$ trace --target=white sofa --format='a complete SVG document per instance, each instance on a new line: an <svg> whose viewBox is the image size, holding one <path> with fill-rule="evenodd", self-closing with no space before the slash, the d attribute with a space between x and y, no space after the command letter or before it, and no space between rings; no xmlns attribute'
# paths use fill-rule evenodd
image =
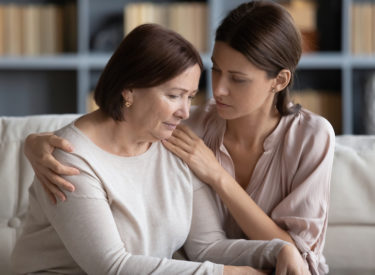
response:
<svg viewBox="0 0 375 275"><path fill-rule="evenodd" d="M375 274L375 136L339 136L336 140L336 147L331 187L331 203L325 253L332 274ZM10 254L22 227L22 222L26 214L28 201L28 188L33 178L33 172L30 165L23 154L23 140L31 132L53 131L65 125L78 115L42 115L44 116L12 117L0 117L0 275L11 274L9 267Z"/></svg>

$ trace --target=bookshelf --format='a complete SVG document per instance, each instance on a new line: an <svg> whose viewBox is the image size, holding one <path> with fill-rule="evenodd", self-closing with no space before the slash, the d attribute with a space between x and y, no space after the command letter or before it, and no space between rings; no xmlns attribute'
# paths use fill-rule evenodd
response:
<svg viewBox="0 0 375 275"><path fill-rule="evenodd" d="M77 15L75 19L76 25L76 50L54 54L30 56L0 56L0 115L25 115L45 113L85 113L88 93L93 89L100 74L111 54L115 41L108 38L106 44L101 45L103 50L93 49L95 33L100 33L102 27L106 26L114 32L122 30L123 24L122 17L125 5L129 3L140 3L140 0L112 0L104 2L100 0L32 0L26 2L39 5L49 4L62 5L75 3ZM323 50L304 54L300 62L295 83L298 89L326 89L335 92L340 98L338 106L332 106L334 113L339 109L341 119L338 134L366 134L363 123L363 105L366 101L363 82L375 74L375 53L363 54L352 54L352 30L351 11L352 5L358 2L367 2L375 5L375 0L315 0L319 6L318 14L323 20L323 24L318 20L317 25L324 24L324 17L331 22L323 28L328 30L332 29L328 36L335 37L332 45L327 44ZM208 71L211 66L210 55L214 35L214 31L221 20L229 10L246 1L240 0L206 0L207 8L208 15L207 24L207 52L201 52L205 67ZM212 97L210 72L203 75L202 84L206 91L206 97ZM0 0L0 5L12 4L21 5L26 1L18 0ZM175 0L150 1L164 3L183 2ZM323 39L328 34L321 34ZM375 18L375 8L372 16Z"/></svg>

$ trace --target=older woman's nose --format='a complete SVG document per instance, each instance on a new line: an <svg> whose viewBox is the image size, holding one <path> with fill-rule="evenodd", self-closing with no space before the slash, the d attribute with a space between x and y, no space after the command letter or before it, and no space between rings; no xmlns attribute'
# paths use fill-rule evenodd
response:
<svg viewBox="0 0 375 275"><path fill-rule="evenodd" d="M190 106L191 105L189 100L185 100L187 101L182 102L179 109L177 110L176 114L180 119L184 120L189 118Z"/></svg>

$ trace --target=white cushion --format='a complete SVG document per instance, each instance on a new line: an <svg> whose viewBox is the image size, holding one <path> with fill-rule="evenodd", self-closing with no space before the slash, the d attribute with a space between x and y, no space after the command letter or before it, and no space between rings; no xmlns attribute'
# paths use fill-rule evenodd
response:
<svg viewBox="0 0 375 275"><path fill-rule="evenodd" d="M9 262L10 256L16 240L17 235L20 233L21 225L26 213L28 202L28 189L33 179L34 174L29 163L23 153L23 143L26 136L33 132L41 132L57 130L72 121L78 115L43 115L41 116L15 117L0 117L0 274L10 274Z"/></svg>
<svg viewBox="0 0 375 275"><path fill-rule="evenodd" d="M331 187L331 196L329 216L329 224L334 224L338 225L347 224L361 224L365 225L370 224L375 225L375 136L338 136L336 139L335 154L332 174Z"/></svg>

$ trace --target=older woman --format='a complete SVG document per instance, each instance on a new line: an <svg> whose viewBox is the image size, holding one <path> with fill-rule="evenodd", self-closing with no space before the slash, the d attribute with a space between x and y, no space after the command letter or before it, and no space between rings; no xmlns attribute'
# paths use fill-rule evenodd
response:
<svg viewBox="0 0 375 275"><path fill-rule="evenodd" d="M76 167L81 173L64 177L75 185L75 192L68 193L66 202L55 205L51 203L41 184L36 178L30 190L30 206L26 224L13 253L13 268L16 273L117 274L263 274L249 267L273 268L277 262L280 271L293 271L304 266L296 249L280 240L264 241L230 240L226 238L212 192L209 187L201 183L181 160L170 152L161 144L160 140L169 138L178 124L189 116L190 101L197 91L202 65L199 55L191 44L175 33L155 25L142 25L129 34L120 45L106 66L95 91L95 99L100 109L83 116L55 133L58 137L66 139L76 148L73 154L56 149L54 156L59 162ZM206 260L239 266L225 266L207 261L202 263L172 260L171 255L184 244L186 252L191 259L202 261Z"/></svg>

